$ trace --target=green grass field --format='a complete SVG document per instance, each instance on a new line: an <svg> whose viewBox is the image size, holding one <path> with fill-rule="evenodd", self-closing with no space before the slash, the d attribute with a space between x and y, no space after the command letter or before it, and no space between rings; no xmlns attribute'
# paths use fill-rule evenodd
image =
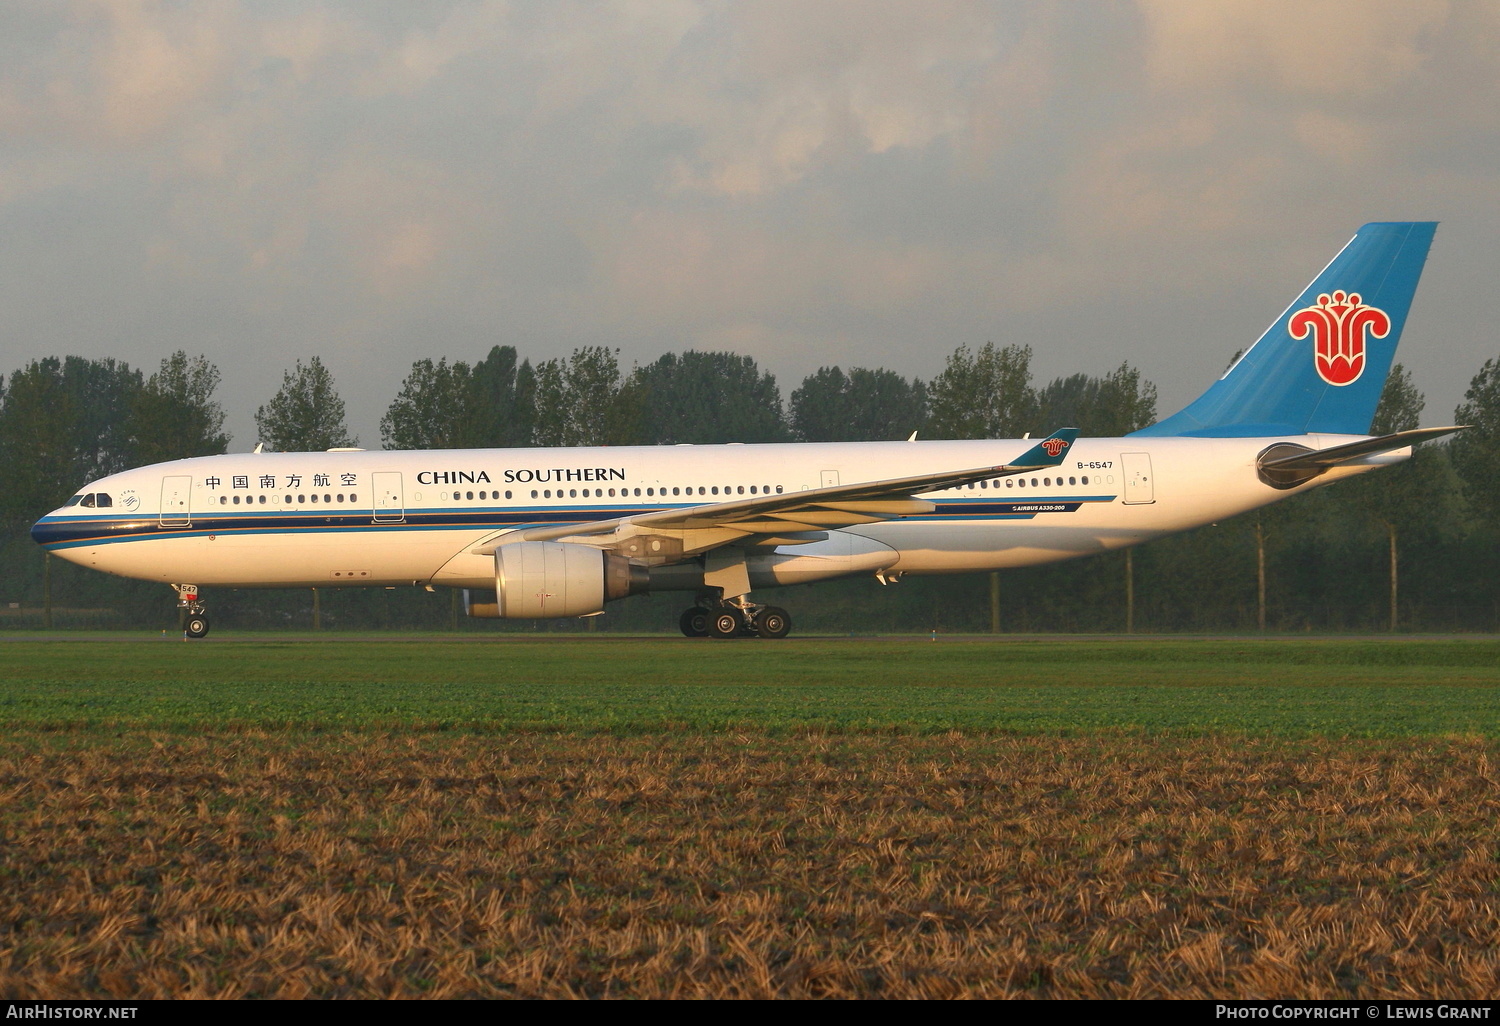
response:
<svg viewBox="0 0 1500 1026"><path fill-rule="evenodd" d="M1110 730L1388 737L1450 735L1500 737L1500 643L1490 639L1182 640L796 639L781 643L722 643L655 638L409 639L349 635L303 638L41 642L0 643L0 722L50 729L128 727L180 730L245 728L531 730L646 732L668 729L721 729L937 732L951 729L1032 733Z"/></svg>

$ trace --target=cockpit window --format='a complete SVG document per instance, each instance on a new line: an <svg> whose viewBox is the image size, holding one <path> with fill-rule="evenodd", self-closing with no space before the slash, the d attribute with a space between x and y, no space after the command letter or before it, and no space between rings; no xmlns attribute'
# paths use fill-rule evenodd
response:
<svg viewBox="0 0 1500 1026"><path fill-rule="evenodd" d="M80 505L87 508L93 508L95 505L96 496L92 493L83 496Z"/></svg>
<svg viewBox="0 0 1500 1026"><path fill-rule="evenodd" d="M107 508L112 507L112 497L107 493L97 493L95 505L100 508Z"/></svg>
<svg viewBox="0 0 1500 1026"><path fill-rule="evenodd" d="M79 505L86 496L80 494L72 497L65 503L65 507L69 507Z"/></svg>

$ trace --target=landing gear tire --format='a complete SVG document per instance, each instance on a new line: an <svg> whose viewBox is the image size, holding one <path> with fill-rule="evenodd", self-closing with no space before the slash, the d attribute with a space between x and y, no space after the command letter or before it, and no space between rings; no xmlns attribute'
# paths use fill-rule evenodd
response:
<svg viewBox="0 0 1500 1026"><path fill-rule="evenodd" d="M722 608L713 612L708 623L708 629L710 636L717 638L732 638L742 633L742 621L739 612L731 608Z"/></svg>
<svg viewBox="0 0 1500 1026"><path fill-rule="evenodd" d="M682 612L679 622L680 629L684 636L691 638L698 638L707 637L709 633L709 612L701 607L694 607Z"/></svg>
<svg viewBox="0 0 1500 1026"><path fill-rule="evenodd" d="M778 639L786 637L789 632L791 624L788 613L782 608L771 606L766 606L757 614L754 620L755 631L761 638Z"/></svg>
<svg viewBox="0 0 1500 1026"><path fill-rule="evenodd" d="M210 623L207 613L189 613L185 619L184 626L184 632L187 637L195 639L201 639L209 633Z"/></svg>

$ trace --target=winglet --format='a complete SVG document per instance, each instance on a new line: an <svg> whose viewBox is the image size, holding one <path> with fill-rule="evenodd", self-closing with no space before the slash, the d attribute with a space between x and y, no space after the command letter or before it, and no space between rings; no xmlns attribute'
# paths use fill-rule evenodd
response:
<svg viewBox="0 0 1500 1026"><path fill-rule="evenodd" d="M1069 427L1058 429L1006 466L1017 468L1042 468L1060 465L1080 432L1077 428Z"/></svg>

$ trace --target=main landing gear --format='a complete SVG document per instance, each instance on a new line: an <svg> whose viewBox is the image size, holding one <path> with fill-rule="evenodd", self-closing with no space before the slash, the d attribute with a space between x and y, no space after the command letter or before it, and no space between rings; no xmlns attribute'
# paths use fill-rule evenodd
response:
<svg viewBox="0 0 1500 1026"><path fill-rule="evenodd" d="M786 637L790 629L790 617L786 610L773 606L755 604L742 599L710 606L695 606L683 612L678 623L685 637L712 637L716 638L753 637L777 639Z"/></svg>
<svg viewBox="0 0 1500 1026"><path fill-rule="evenodd" d="M199 601L197 585L172 585L178 594L178 602L179 618L185 638L201 639L209 633L210 621L204 605Z"/></svg>

